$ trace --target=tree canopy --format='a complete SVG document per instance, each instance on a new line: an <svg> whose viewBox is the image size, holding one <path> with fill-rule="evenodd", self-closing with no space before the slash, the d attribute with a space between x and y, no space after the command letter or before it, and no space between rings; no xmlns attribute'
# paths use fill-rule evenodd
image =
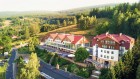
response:
<svg viewBox="0 0 140 79"><path fill-rule="evenodd" d="M82 62L87 58L89 57L89 52L84 48L81 47L77 49L75 53L75 61Z"/></svg>

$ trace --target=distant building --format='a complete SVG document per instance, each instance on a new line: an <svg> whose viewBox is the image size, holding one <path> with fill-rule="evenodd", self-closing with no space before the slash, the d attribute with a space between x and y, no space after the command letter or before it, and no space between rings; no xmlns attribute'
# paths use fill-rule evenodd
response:
<svg viewBox="0 0 140 79"><path fill-rule="evenodd" d="M44 42L45 40L45 45L49 46L50 47L65 51L66 52L70 52L71 53L75 52L76 49L80 47L89 47L90 46L90 42L84 37L86 36L78 35L69 34L59 33L53 33L49 34L48 36L45 36L48 38L45 38Z"/></svg>
<svg viewBox="0 0 140 79"><path fill-rule="evenodd" d="M115 65L120 59L124 54L126 52L134 46L134 42L135 42L134 38L128 36L121 33L119 34L109 34L107 31L107 33L99 35L97 35L97 36L93 38L92 42L93 50L93 60L95 60L103 64L105 65L103 66L107 66L107 67Z"/></svg>

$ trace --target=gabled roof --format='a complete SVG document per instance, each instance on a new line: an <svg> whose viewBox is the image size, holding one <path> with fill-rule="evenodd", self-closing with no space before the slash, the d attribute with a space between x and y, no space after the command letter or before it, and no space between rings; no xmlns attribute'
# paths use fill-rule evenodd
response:
<svg viewBox="0 0 140 79"><path fill-rule="evenodd" d="M59 33L52 33L51 35L50 33L50 37L53 39L55 39L58 34Z"/></svg>
<svg viewBox="0 0 140 79"><path fill-rule="evenodd" d="M42 39L43 41L49 37L53 39L54 41L57 37L60 38L61 42L66 38L68 38L72 44L76 44L80 39L84 37L85 36L79 35L68 34L58 33L60 34L56 33L52 33L47 35Z"/></svg>
<svg viewBox="0 0 140 79"><path fill-rule="evenodd" d="M71 34L58 34L58 37L62 40L67 36Z"/></svg>
<svg viewBox="0 0 140 79"><path fill-rule="evenodd" d="M121 40L122 42L122 40L126 42L130 42L130 41L135 39L133 38L123 34L103 34L99 35L95 37L94 38L94 39L98 39L101 40L108 37L109 38L117 42L118 43L120 43Z"/></svg>
<svg viewBox="0 0 140 79"><path fill-rule="evenodd" d="M74 35L74 41L71 42L74 44L75 44L84 36L80 35L76 35L75 37Z"/></svg>
<svg viewBox="0 0 140 79"><path fill-rule="evenodd" d="M71 42L74 41L74 35L68 35L67 37Z"/></svg>

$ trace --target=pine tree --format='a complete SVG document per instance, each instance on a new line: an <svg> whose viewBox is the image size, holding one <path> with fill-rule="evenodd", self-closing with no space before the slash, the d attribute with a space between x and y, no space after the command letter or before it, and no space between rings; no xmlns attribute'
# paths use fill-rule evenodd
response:
<svg viewBox="0 0 140 79"><path fill-rule="evenodd" d="M24 35L25 39L29 39L30 36L29 29L26 25L25 30L25 31Z"/></svg>
<svg viewBox="0 0 140 79"><path fill-rule="evenodd" d="M65 20L64 19L63 24L64 27L68 25L67 24Z"/></svg>
<svg viewBox="0 0 140 79"><path fill-rule="evenodd" d="M73 22L73 24L77 24L77 20L76 17L74 17Z"/></svg>

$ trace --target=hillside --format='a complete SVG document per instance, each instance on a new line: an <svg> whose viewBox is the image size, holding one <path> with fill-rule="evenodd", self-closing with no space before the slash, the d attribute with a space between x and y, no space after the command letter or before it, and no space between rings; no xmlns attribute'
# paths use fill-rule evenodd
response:
<svg viewBox="0 0 140 79"><path fill-rule="evenodd" d="M0 12L0 18L7 17L22 16L38 15L61 15L66 14L67 15L71 15L79 13L85 13L86 12L87 13L93 9L94 8L101 8L109 6L114 6L117 4L106 4L102 5L99 5L86 7L76 8L67 10L57 11L8 11Z"/></svg>

